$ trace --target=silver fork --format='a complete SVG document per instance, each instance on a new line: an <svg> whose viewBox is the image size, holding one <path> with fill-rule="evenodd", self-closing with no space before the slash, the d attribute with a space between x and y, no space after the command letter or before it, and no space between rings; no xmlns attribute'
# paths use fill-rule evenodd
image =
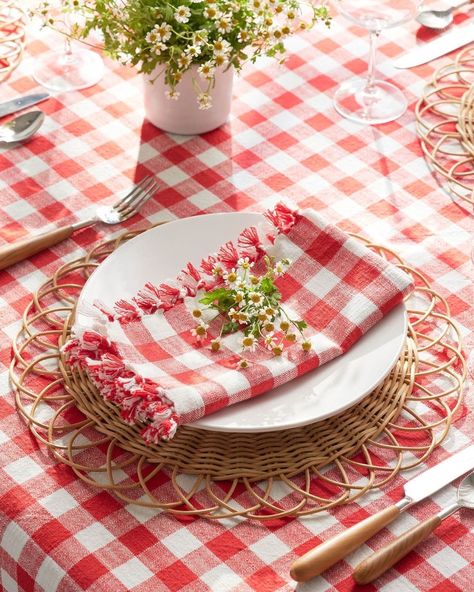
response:
<svg viewBox="0 0 474 592"><path fill-rule="evenodd" d="M108 224L115 224L123 222L135 215L139 210L154 194L158 188L158 184L153 178L148 176L135 185L125 196L109 206L99 206L96 210L95 215L91 218L38 235L34 235L0 247L0 270L31 256L70 237L74 231L101 222Z"/></svg>

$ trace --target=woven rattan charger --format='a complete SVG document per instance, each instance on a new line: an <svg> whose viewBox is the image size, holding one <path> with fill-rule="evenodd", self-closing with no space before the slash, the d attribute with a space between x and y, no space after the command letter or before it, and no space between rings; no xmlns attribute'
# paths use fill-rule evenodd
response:
<svg viewBox="0 0 474 592"><path fill-rule="evenodd" d="M390 375L362 402L335 417L305 427L275 432L252 434L211 432L183 426L169 443L149 446L139 437L139 428L122 423L117 408L103 400L86 375L67 366L60 351L74 321L75 304L87 277L102 260L135 232L101 244L90 253L61 267L36 293L24 312L22 328L13 345L14 354L10 373L19 412L40 444L57 460L69 466L85 483L110 490L127 503L164 510L175 514L196 515L212 518L239 516L262 519L312 514L336 505L352 501L370 489L382 486L400 471L420 464L447 435L453 416L461 403L465 371L459 332L452 320L446 301L433 290L421 274L405 265L393 252L380 246L366 243L368 247L399 265L416 279L416 291L407 304L409 322L405 347Z"/></svg>

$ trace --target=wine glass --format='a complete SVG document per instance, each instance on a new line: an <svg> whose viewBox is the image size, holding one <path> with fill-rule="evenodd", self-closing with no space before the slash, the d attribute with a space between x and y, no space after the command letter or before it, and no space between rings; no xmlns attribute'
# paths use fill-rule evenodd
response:
<svg viewBox="0 0 474 592"><path fill-rule="evenodd" d="M334 96L334 107L344 117L361 123L378 124L395 120L404 113L407 107L407 101L403 93L394 85L388 82L376 79L375 74L376 52L376 43L381 30L404 23L415 17L419 10L422 0L338 0L337 4L341 13L352 22L368 30L370 34L370 47L367 77L351 79L345 82L339 87Z"/></svg>
<svg viewBox="0 0 474 592"><path fill-rule="evenodd" d="M104 72L104 66L102 58L96 52L83 48L73 48L70 37L66 34L62 53L54 52L48 53L37 61L33 70L33 78L42 86L54 92L63 92L83 89L95 85L102 79ZM66 26L71 30L68 13L65 17Z"/></svg>

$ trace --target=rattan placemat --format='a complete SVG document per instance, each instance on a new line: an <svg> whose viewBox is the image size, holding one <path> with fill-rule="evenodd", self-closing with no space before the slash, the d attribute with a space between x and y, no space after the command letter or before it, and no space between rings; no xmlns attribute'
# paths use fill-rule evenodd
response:
<svg viewBox="0 0 474 592"><path fill-rule="evenodd" d="M438 69L424 91L416 106L417 130L425 157L447 191L458 203L467 206L474 206L474 47L471 46L459 53L454 61Z"/></svg>
<svg viewBox="0 0 474 592"><path fill-rule="evenodd" d="M102 399L85 375L70 370L59 351L73 324L75 303L86 279L103 258L123 242L136 234L128 233L113 241L103 243L87 255L60 268L36 293L24 312L22 329L14 341L11 374L18 410L39 442L59 461L66 464L86 483L111 490L126 502L182 514L200 515L210 518L241 516L263 519L311 514L355 499L370 489L384 485L400 471L422 462L445 437L462 399L465 368L458 329L451 319L448 305L420 273L408 267L392 252L382 247L367 243L370 248L399 265L414 277L417 288L408 303L409 325L404 350L390 375L362 402L336 417L301 428L258 434L221 433L182 427L170 443L147 446L138 434L138 428L124 424L113 406Z"/></svg>
<svg viewBox="0 0 474 592"><path fill-rule="evenodd" d="M23 53L25 41L26 22L27 20L25 11L20 6L20 2L13 0L0 0L0 81L5 80L20 63Z"/></svg>

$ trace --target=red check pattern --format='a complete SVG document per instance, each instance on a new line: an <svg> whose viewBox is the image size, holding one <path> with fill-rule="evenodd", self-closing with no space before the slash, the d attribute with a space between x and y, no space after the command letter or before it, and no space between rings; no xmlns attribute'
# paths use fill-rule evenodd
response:
<svg viewBox="0 0 474 592"><path fill-rule="evenodd" d="M412 70L394 71L390 60L424 39L412 23L381 35L380 71L403 88L409 99L410 109L399 121L367 129L341 119L331 106L331 94L339 82L365 71L367 43L361 30L337 18L329 33L312 31L292 41L290 58L283 68L269 61L247 69L236 83L231 121L222 128L198 138L181 138L163 134L143 120L140 81L128 70L108 62L106 78L95 87L49 100L41 105L47 116L42 130L28 143L11 149L0 148L0 237L4 243L63 221L71 222L89 215L96 203L109 203L135 179L149 173L158 176L162 189L126 227L145 227L148 223L207 212L249 209L263 211L283 197L315 209L339 226L393 247L410 265L420 268L447 301L465 337L467 353L473 347L472 214L451 201L437 184L425 164L415 133L413 107L422 87L445 58ZM130 590L137 592L153 590L273 592L295 590L288 568L296 556L401 496L401 485L416 472L404 472L394 482L361 498L357 503L306 519L273 521L262 524L227 520L215 524L192 518L180 519L124 504L107 492L88 487L69 470L45 455L16 414L6 370L11 356L11 342L31 293L64 262L79 256L103 237L122 231L98 226L76 233L73 238L0 274L0 361L2 365L0 407L0 585L4 591ZM427 541L366 590L386 592L466 592L472 589L474 556L473 517L467 511L448 518ZM370 551L452 501L456 489L451 486L415 507L348 558L298 590L356 592L350 569ZM24 61L0 90L2 101L37 89L28 74L37 56L48 48L58 51L62 40L54 36L30 37ZM473 396L469 393L444 445L429 457L428 466L474 440Z"/></svg>
<svg viewBox="0 0 474 592"><path fill-rule="evenodd" d="M259 395L319 367L347 350L411 292L414 283L407 274L322 218L314 210L293 211L280 204L265 214L275 225L246 228L238 238L236 247L231 240L204 260L199 269L190 264L175 277L158 287L146 283L147 289L128 301L122 299L117 303L118 316L96 309L95 330L76 324L74 330L76 336L65 345L71 365L84 368L105 399L121 407L122 417L129 423L147 424L140 434L148 442L172 439L178 425L189 423L225 407ZM235 334L224 337L218 353L210 350L209 342L220 336L220 319L209 319L210 326L205 340L198 343L191 335L197 323L191 312L205 292L216 287L221 279L213 274L211 263L233 271L240 258L246 258L257 270L265 255L273 257L275 261L291 261L290 267L275 281L281 293L281 305L291 312L292 318L303 319L309 324L304 336L312 346L310 351L303 351L300 343L287 344L282 356L277 358L263 348L244 354L250 367L239 370L240 348L235 348ZM280 209L290 221L281 227L279 217ZM249 246L247 236L253 237L253 245ZM145 378L142 373L144 367L149 368Z"/></svg>

